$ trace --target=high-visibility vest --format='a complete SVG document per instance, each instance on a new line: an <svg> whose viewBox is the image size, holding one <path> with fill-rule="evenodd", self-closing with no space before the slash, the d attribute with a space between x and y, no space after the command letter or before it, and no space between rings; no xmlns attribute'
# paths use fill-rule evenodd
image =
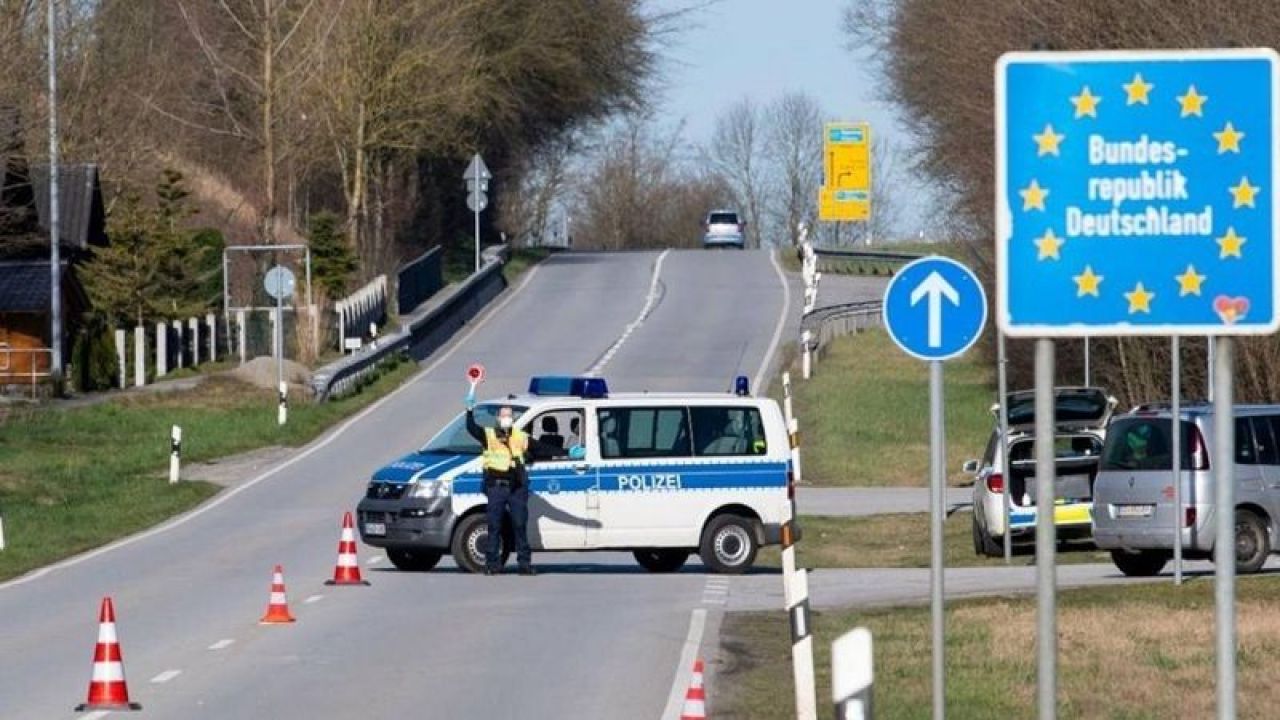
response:
<svg viewBox="0 0 1280 720"><path fill-rule="evenodd" d="M485 428L486 446L483 456L483 469L499 472L509 472L515 464L522 462L526 451L528 442L527 436L522 430L512 429L507 442L501 440L493 428Z"/></svg>

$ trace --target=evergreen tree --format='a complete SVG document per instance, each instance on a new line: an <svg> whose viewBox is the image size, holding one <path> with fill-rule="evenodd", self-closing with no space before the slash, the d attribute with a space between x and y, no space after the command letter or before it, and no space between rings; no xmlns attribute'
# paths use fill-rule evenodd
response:
<svg viewBox="0 0 1280 720"><path fill-rule="evenodd" d="M157 278L159 274L159 262L152 234L152 217L136 194L126 195L108 220L108 242L107 246L93 248L91 259L84 264L81 277L95 309L115 321L139 325L159 312L156 302Z"/></svg>
<svg viewBox="0 0 1280 720"><path fill-rule="evenodd" d="M312 216L309 220L308 234L312 260L312 269L315 283L319 285L330 299L339 299L345 294L350 277L358 267L357 258L339 229L339 217L331 212L322 212Z"/></svg>

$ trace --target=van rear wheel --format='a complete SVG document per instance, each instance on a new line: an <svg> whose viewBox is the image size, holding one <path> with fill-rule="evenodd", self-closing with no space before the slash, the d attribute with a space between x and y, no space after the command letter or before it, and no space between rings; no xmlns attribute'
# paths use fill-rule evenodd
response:
<svg viewBox="0 0 1280 720"><path fill-rule="evenodd" d="M1256 514L1247 510L1236 510L1235 515L1235 552L1236 572L1243 574L1257 573L1266 562L1270 550L1268 533L1265 522Z"/></svg>
<svg viewBox="0 0 1280 720"><path fill-rule="evenodd" d="M655 573L669 573L678 571L686 562L691 552L686 549L647 549L645 550L638 550L633 553L637 561L645 570Z"/></svg>
<svg viewBox="0 0 1280 720"><path fill-rule="evenodd" d="M754 561L758 548L755 524L752 520L737 515L728 514L715 517L705 529L700 547L700 556L704 564L713 572L720 574L741 574L751 567Z"/></svg>
<svg viewBox="0 0 1280 720"><path fill-rule="evenodd" d="M1168 561L1170 554L1164 551L1152 551L1148 550L1135 552L1117 549L1111 551L1112 561L1123 574L1130 577L1151 577L1159 574Z"/></svg>

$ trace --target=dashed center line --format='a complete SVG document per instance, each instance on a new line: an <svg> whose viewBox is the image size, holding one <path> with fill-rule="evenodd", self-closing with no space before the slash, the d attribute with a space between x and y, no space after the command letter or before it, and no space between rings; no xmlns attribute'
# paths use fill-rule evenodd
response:
<svg viewBox="0 0 1280 720"><path fill-rule="evenodd" d="M304 600L304 604L312 604L319 601L325 596L317 594L318 595L312 595L308 597Z"/></svg>
<svg viewBox="0 0 1280 720"><path fill-rule="evenodd" d="M208 650L215 651L223 650L233 644L236 640L228 638L217 641L208 647Z"/></svg>
<svg viewBox="0 0 1280 720"><path fill-rule="evenodd" d="M171 670L167 670L157 675L150 680L151 683L160 684L168 682L181 674L182 670L172 669Z"/></svg>
<svg viewBox="0 0 1280 720"><path fill-rule="evenodd" d="M659 255L654 265L651 278L651 283L645 303L636 319L626 326L620 337L608 348L604 354L585 374L589 376L598 376L632 334L636 330L643 324L653 309L661 294L660 289L661 269L664 261L671 250L667 249Z"/></svg>

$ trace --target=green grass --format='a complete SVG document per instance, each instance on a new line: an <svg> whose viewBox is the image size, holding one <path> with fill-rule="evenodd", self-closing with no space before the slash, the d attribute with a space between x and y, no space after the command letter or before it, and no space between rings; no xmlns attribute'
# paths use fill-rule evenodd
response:
<svg viewBox="0 0 1280 720"><path fill-rule="evenodd" d="M836 339L814 365L813 377L805 382L793 364L791 371L795 414L799 421L803 480L816 486L927 486L929 439L928 365L901 352L882 330L873 330ZM953 483L969 480L958 470L964 459L980 456L994 424L988 409L995 399L990 387L991 371L981 365L975 352L946 363L944 373L948 469Z"/></svg>
<svg viewBox="0 0 1280 720"><path fill-rule="evenodd" d="M512 250L510 257L503 267L504 277L510 285L532 266L545 259L551 254L548 249L540 248L517 248Z"/></svg>
<svg viewBox="0 0 1280 720"><path fill-rule="evenodd" d="M803 535L796 545L798 565L808 568L927 568L930 564L930 534L928 513L908 513L857 517L801 516L799 522ZM957 511L944 521L944 559L947 567L992 567L1005 565L1003 557L992 558L979 556L974 552L971 536L971 513ZM1069 545L1058 553L1058 562L1065 564L1110 562L1109 555L1096 550L1088 542ZM781 567L779 549L771 547L762 549L755 564L768 567ZM1013 564L1028 565L1033 560L1033 546L1014 547Z"/></svg>
<svg viewBox="0 0 1280 720"><path fill-rule="evenodd" d="M1179 588L1167 583L1060 591L1058 598L1058 654L1059 718L1133 718L1212 717L1214 705L1213 582L1206 577ZM947 615L947 716L960 720L1035 717L1035 598L993 598L950 602ZM930 618L927 606L884 610L815 612L812 617L819 716L830 714L830 644L836 637L859 625L872 630L875 650L875 712L879 720L922 719L930 717ZM727 614L722 628L722 655L708 703L712 718L769 719L794 716L788 620L783 612ZM1274 718L1280 690L1273 677L1280 664L1280 619L1273 608L1280 577L1240 578L1238 589L1240 718Z"/></svg>
<svg viewBox="0 0 1280 720"><path fill-rule="evenodd" d="M416 370L416 364L404 363L388 370L357 395L321 404L297 403L290 407L288 424L282 429L276 425L275 392L254 388L224 376L210 377L194 390L117 398L104 404L68 410L17 406L0 416L0 515L4 521L8 549L0 553L0 579L8 578L143 529L190 508L218 492L214 485L196 482L167 483L170 426L183 427L183 462L200 462L271 445L299 446L396 387Z"/></svg>

